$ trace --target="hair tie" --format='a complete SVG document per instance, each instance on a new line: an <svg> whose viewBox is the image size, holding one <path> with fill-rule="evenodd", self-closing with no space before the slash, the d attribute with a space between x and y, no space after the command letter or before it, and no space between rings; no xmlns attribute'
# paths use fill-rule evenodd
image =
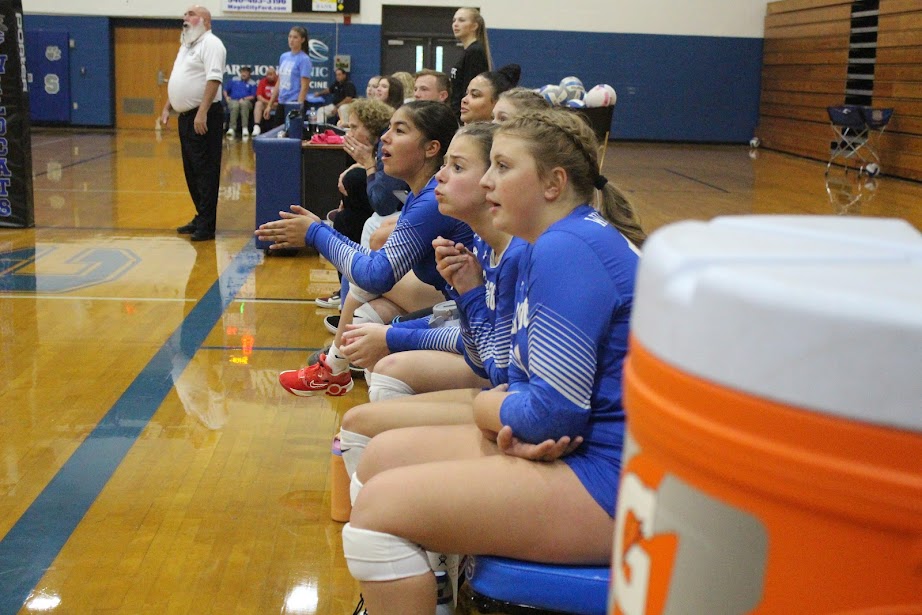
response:
<svg viewBox="0 0 922 615"><path fill-rule="evenodd" d="M608 183L608 179L603 175L599 174L596 178L594 182L594 187L598 190L603 190L604 186Z"/></svg>

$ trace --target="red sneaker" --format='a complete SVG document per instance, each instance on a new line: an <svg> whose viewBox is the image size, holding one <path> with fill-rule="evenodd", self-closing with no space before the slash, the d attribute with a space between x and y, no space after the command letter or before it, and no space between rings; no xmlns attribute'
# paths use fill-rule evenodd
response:
<svg viewBox="0 0 922 615"><path fill-rule="evenodd" d="M312 396L322 391L331 396L342 396L353 389L353 381L349 370L341 374L333 375L325 360L327 355L321 354L317 363L302 368L298 370L289 370L279 373L279 383L289 392L298 396Z"/></svg>

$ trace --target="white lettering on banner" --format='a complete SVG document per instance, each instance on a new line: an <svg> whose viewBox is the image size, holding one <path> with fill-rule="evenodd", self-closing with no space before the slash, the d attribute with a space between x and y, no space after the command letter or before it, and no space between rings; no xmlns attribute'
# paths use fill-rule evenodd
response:
<svg viewBox="0 0 922 615"><path fill-rule="evenodd" d="M222 0L222 9L226 12L249 12L272 13L292 13L292 0Z"/></svg>
<svg viewBox="0 0 922 615"><path fill-rule="evenodd" d="M319 12L337 12L337 4L338 4L336 0L312 0L312 10Z"/></svg>
<svg viewBox="0 0 922 615"><path fill-rule="evenodd" d="M28 91L27 71L26 66L26 54L24 44L23 22L22 13L16 13L17 29L17 38L20 56L22 88L23 93Z"/></svg>

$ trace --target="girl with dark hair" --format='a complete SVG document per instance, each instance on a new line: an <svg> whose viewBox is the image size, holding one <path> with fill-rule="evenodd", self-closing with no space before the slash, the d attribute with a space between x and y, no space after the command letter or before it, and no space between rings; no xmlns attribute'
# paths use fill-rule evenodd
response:
<svg viewBox="0 0 922 615"><path fill-rule="evenodd" d="M433 101L414 101L399 108L391 118L389 130L381 137L383 169L387 175L405 181L411 189L393 231L381 249L373 251L353 243L322 222L314 214L299 206L291 206L291 212L280 212L281 220L262 224L255 234L265 241L274 242L273 249L312 245L349 280L350 289L345 301L332 346L327 354L321 354L319 362L301 369L282 372L279 379L284 388L295 395L308 396L321 392L336 396L346 394L353 386L348 359L339 350L344 329L351 324L356 311L375 322L381 322L374 309L366 308L367 303L387 293L412 269L417 277L449 298L447 284L437 270L432 242L439 236L470 246L474 235L468 225L440 213L434 194L436 183L434 176L441 166L446 150L457 127L453 114L447 106Z"/></svg>
<svg viewBox="0 0 922 615"><path fill-rule="evenodd" d="M493 108L501 94L514 87L518 84L521 73L520 65L510 64L496 71L489 71L481 73L470 82L464 97L461 101L460 112L461 121L465 124L478 121L491 121L493 117Z"/></svg>
<svg viewBox="0 0 922 615"><path fill-rule="evenodd" d="M303 106L309 89L312 69L312 64L305 50L308 45L309 37L308 31L303 26L293 26L290 31L288 37L289 51L282 54L279 59L278 76L278 86L273 88L271 100L263 112L263 119L268 120L275 102L282 104L296 102Z"/></svg>
<svg viewBox="0 0 922 615"><path fill-rule="evenodd" d="M404 88L401 81L391 75L381 77L375 90L375 97L395 109L399 108L404 102Z"/></svg>

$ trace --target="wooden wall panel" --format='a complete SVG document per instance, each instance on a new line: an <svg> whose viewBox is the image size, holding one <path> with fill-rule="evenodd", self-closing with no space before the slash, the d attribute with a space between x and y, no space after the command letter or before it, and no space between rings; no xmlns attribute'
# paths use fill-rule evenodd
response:
<svg viewBox="0 0 922 615"><path fill-rule="evenodd" d="M880 153L884 172L922 181L922 3L917 0L881 0L878 39L878 48L873 103L874 107L893 107L894 113L893 118L881 138Z"/></svg>
<svg viewBox="0 0 922 615"><path fill-rule="evenodd" d="M835 5L850 4L850 0L782 0L768 3L766 9L767 16L775 15L781 13L796 11L800 11Z"/></svg>
<svg viewBox="0 0 922 615"><path fill-rule="evenodd" d="M759 128L756 133L766 147L823 160L828 159L830 142L834 137L825 107L845 103L849 68L849 44L852 2L845 0L782 0L767 4ZM922 0L880 0L873 89L873 107L894 107L894 116L877 143L884 173L922 181Z"/></svg>

